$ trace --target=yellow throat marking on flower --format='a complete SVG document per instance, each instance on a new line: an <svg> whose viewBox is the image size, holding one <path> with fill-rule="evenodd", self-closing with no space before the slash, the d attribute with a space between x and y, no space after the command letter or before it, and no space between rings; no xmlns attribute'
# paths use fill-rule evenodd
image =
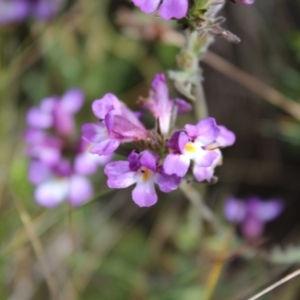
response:
<svg viewBox="0 0 300 300"><path fill-rule="evenodd" d="M144 168L142 171L143 175L142 173L142 180L144 181L148 181L150 176L149 171L149 169L148 168Z"/></svg>
<svg viewBox="0 0 300 300"><path fill-rule="evenodd" d="M184 148L187 152L194 153L196 152L196 148L194 144L188 143L187 143Z"/></svg>

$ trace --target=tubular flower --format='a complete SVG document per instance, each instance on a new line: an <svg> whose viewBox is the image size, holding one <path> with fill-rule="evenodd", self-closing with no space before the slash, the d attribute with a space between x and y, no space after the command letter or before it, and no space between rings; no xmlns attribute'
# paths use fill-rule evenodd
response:
<svg viewBox="0 0 300 300"><path fill-rule="evenodd" d="M158 185L160 190L167 193L177 188L180 181L180 177L173 175L167 175L159 165L158 166L159 157L149 151L145 150L139 154L133 151L129 156L127 161L120 161L112 162L107 164L104 171L108 178L107 184L111 188L125 188L135 183L136 185L132 192L132 199L139 207L148 207L154 205L157 201L157 195L155 189L154 184Z"/></svg>
<svg viewBox="0 0 300 300"><path fill-rule="evenodd" d="M225 203L224 210L224 214L226 219L231 222L236 223L241 225L241 229L243 234L246 238L253 239L259 237L262 233L264 228L264 224L276 218L282 212L284 207L282 201L277 199L271 199L266 201L262 201L258 196L252 196L247 198L245 202L243 202L233 197L228 198Z"/></svg>
<svg viewBox="0 0 300 300"><path fill-rule="evenodd" d="M146 99L142 100L142 104L145 108L149 109L155 118L158 119L160 131L163 135L169 134L171 127L172 118L173 114L177 112L180 114L182 114L191 110L191 105L184 100L180 99L170 99L169 94L168 88L166 83L165 74L157 74L153 79L149 97Z"/></svg>
<svg viewBox="0 0 300 300"><path fill-rule="evenodd" d="M140 8L143 12L148 13L152 13L156 11L157 10L159 11L159 15L164 19L172 19L170 18L180 19L185 17L188 11L188 7L189 5L188 0L162 0L164 1L158 0L132 0L133 3Z"/></svg>
<svg viewBox="0 0 300 300"><path fill-rule="evenodd" d="M102 155L110 155L117 149L122 142L131 142L147 138L148 136L148 132L134 113L127 108L117 97L112 94L106 94L103 98L94 101L92 105L92 109L95 115L99 119L99 123L87 123L82 126L82 135L83 139L90 143L94 144L90 151L92 153Z"/></svg>

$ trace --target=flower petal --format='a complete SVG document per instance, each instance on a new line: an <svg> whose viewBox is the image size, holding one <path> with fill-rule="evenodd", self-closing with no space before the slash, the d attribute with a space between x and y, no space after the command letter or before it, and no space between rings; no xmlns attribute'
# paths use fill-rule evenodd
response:
<svg viewBox="0 0 300 300"><path fill-rule="evenodd" d="M246 215L246 212L245 203L238 200L235 198L231 197L227 199L224 206L224 214L226 219L231 222L238 223L242 222L244 219Z"/></svg>
<svg viewBox="0 0 300 300"><path fill-rule="evenodd" d="M129 166L129 162L127 161L116 161L107 164L104 169L104 173L107 175L108 179L107 183L110 188L125 188L135 183L136 181L135 175L136 173L132 171L130 171Z"/></svg>
<svg viewBox="0 0 300 300"><path fill-rule="evenodd" d="M133 3L140 8L143 12L148 13L152 13L157 9L160 2L160 0L132 0Z"/></svg>
<svg viewBox="0 0 300 300"><path fill-rule="evenodd" d="M119 147L120 143L119 141L112 139L108 139L96 144L90 149L90 153L94 154L103 155L110 155Z"/></svg>
<svg viewBox="0 0 300 300"><path fill-rule="evenodd" d="M140 160L141 165L153 171L154 172L156 172L157 167L158 157L154 156L150 151L146 150L141 153Z"/></svg>
<svg viewBox="0 0 300 300"><path fill-rule="evenodd" d="M83 104L84 100L84 94L82 90L75 88L71 88L73 89L69 89L62 97L60 103L60 109L61 109L65 112L67 112L73 114L79 111Z"/></svg>
<svg viewBox="0 0 300 300"><path fill-rule="evenodd" d="M50 167L38 160L33 160L32 162L31 160L29 167L28 176L29 180L32 184L37 185L46 180L50 177L52 173Z"/></svg>
<svg viewBox="0 0 300 300"><path fill-rule="evenodd" d="M197 137L197 141L201 142L204 146L205 145L209 144L216 140L220 132L220 130L216 123L215 119L210 117L203 119L196 124L196 126L198 129Z"/></svg>
<svg viewBox="0 0 300 300"><path fill-rule="evenodd" d="M157 201L157 195L155 190L154 183L153 181L142 181L137 183L136 187L133 189L132 194L133 201L139 206L142 207L148 207L154 205Z"/></svg>
<svg viewBox="0 0 300 300"><path fill-rule="evenodd" d="M180 19L186 16L188 9L188 0L164 0L160 7L159 11L160 15L163 19L169 19L173 18Z"/></svg>
<svg viewBox="0 0 300 300"><path fill-rule="evenodd" d="M69 190L69 180L65 179L51 179L38 185L35 191L35 198L38 204L45 207L49 208L53 208L59 204L64 200L65 200Z"/></svg>
<svg viewBox="0 0 300 300"><path fill-rule="evenodd" d="M225 126L219 126L220 132L216 140L217 145L220 147L225 147L233 145L235 142L236 137L234 133L226 128Z"/></svg>
<svg viewBox="0 0 300 300"><path fill-rule="evenodd" d="M28 110L26 119L29 126L36 128L43 128L43 129L51 127L53 123L53 119L52 115L48 112L46 112L36 107L34 107Z"/></svg>
<svg viewBox="0 0 300 300"><path fill-rule="evenodd" d="M197 151L193 157L194 160L196 164L200 167L209 167L214 165L214 163L219 156L219 154L218 152L213 150L209 150L197 149Z"/></svg>
<svg viewBox="0 0 300 300"><path fill-rule="evenodd" d="M68 199L69 203L73 206L79 206L83 204L89 199L92 197L93 193L93 189L91 184L87 178L83 176L73 175L70 179L68 195Z"/></svg>
<svg viewBox="0 0 300 300"><path fill-rule="evenodd" d="M264 228L264 223L260 220L254 216L250 215L248 216L247 216L245 220L242 224L241 226L242 232L244 236L250 239L253 239L258 237L261 236L262 233Z"/></svg>
<svg viewBox="0 0 300 300"><path fill-rule="evenodd" d="M200 167L195 164L194 163L193 173L197 181L202 182L200 181L205 181L205 180L209 182L213 177L214 172L214 168L212 167Z"/></svg>
<svg viewBox="0 0 300 300"><path fill-rule="evenodd" d="M107 130L103 122L100 122L96 124L94 123L87 123L83 125L82 126L82 138L89 142L96 143L98 143L107 139L108 139L108 135Z"/></svg>
<svg viewBox="0 0 300 300"><path fill-rule="evenodd" d="M163 164L163 168L166 174L171 175L175 174L176 175L180 177L181 177L185 176L188 170L190 164L190 160L187 156L179 154L169 154L165 159L164 163Z"/></svg>
<svg viewBox="0 0 300 300"><path fill-rule="evenodd" d="M157 173L155 177L155 181L158 185L160 190L163 192L167 193L177 189L179 184L182 178L174 174L172 175L167 175L164 171L162 167L161 170Z"/></svg>
<svg viewBox="0 0 300 300"><path fill-rule="evenodd" d="M95 100L92 104L92 110L94 114L98 119L103 120L108 113L112 111L115 111L120 113L120 109L122 105L122 104L118 98L113 94L109 93L106 93L101 99Z"/></svg>

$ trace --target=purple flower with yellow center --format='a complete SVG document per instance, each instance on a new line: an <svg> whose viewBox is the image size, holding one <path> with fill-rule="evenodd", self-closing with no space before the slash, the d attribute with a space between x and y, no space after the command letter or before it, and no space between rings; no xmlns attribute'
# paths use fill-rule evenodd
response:
<svg viewBox="0 0 300 300"><path fill-rule="evenodd" d="M188 12L189 2L188 0L132 0L133 3L140 8L143 12L148 13L152 13L158 10L160 16L164 19L169 19L173 18L178 19L184 18Z"/></svg>
<svg viewBox="0 0 300 300"><path fill-rule="evenodd" d="M215 142L207 147L208 149L212 149L211 151L215 151L217 155L211 166L207 167L201 167L195 163L193 169L193 173L198 182L206 180L208 182L212 180L214 173L215 168L220 165L222 164L222 154L219 148L227 147L233 145L235 141L235 135L234 133L223 126L218 126L220 130L218 137L217 137Z"/></svg>
<svg viewBox="0 0 300 300"><path fill-rule="evenodd" d="M135 113L129 109L114 95L108 93L102 98L93 102L92 107L93 112L100 122L96 123L87 123L82 126L82 135L83 139L90 143L94 144L90 151L92 153L102 155L110 155L115 151L122 142L131 142L148 138L148 132L141 122L139 120Z"/></svg>
<svg viewBox="0 0 300 300"><path fill-rule="evenodd" d="M84 96L83 92L79 89L74 88L69 90L61 97L55 96L46 98L42 101L38 107L34 107L29 110L27 114L27 122L29 126L33 128L44 129L54 128L59 134L66 136L70 136L74 132L75 128L74 118L74 114L78 112L82 106L84 101Z"/></svg>
<svg viewBox="0 0 300 300"><path fill-rule="evenodd" d="M136 183L136 185L132 192L132 199L139 207L148 207L154 205L157 201L157 195L155 189L155 185L156 183L161 191L167 193L178 188L180 181L180 177L173 175L167 175L159 164L159 156L147 150L146 150L138 154L133 151L129 156L127 161L116 161L107 164L104 170L105 174L109 177L107 183L109 187L119 189L128 187Z"/></svg>
<svg viewBox="0 0 300 300"><path fill-rule="evenodd" d="M169 91L166 83L166 79L164 74L156 74L152 82L152 86L149 97L142 100L142 106L150 110L154 117L158 119L160 131L163 135L168 135L171 128L171 124L174 119L174 114L182 114L192 109L191 105L184 100L180 99L171 99L169 95Z"/></svg>
<svg viewBox="0 0 300 300"><path fill-rule="evenodd" d="M245 237L249 239L253 239L257 238L262 235L265 223L270 221L276 218L283 210L284 206L282 201L277 199L271 199L264 201L256 196L249 197L243 202L233 197L228 198L225 203L224 208L224 214L226 219L231 222L235 223L240 224L242 232Z"/></svg>
<svg viewBox="0 0 300 300"><path fill-rule="evenodd" d="M91 198L93 191L92 185L86 177L72 171L70 162L63 160L58 164L56 166L50 167L46 165L42 162L33 160L30 165L29 172L29 179L36 187L34 195L37 203L44 207L51 208L55 207L65 200L71 205L76 207L81 205Z"/></svg>
<svg viewBox="0 0 300 300"><path fill-rule="evenodd" d="M171 137L167 144L168 148L173 152L168 154L163 164L164 170L168 175L175 174L181 177L185 176L188 170L191 160L200 167L210 167L217 158L219 153L210 150L209 146L215 142L220 132L220 129L217 125L214 118L209 117L202 120L195 125L186 125L184 130L175 132Z"/></svg>

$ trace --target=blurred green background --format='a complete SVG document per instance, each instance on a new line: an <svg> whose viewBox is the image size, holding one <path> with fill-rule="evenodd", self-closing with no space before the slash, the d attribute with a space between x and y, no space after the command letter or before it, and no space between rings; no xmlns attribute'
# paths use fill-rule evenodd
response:
<svg viewBox="0 0 300 300"><path fill-rule="evenodd" d="M205 189L204 199L221 220L228 233L224 236L215 236L180 191L169 194L160 194L158 203L149 209L139 208L130 200L130 190L110 191L106 186L104 173L100 172L92 178L96 188L95 197L84 206L70 212L66 204L50 211L39 207L33 199L33 188L27 180L27 161L23 139L25 124L24 116L28 108L39 103L46 96L63 93L72 86L82 88L86 94L85 108L77 115L79 135L81 123L95 121L89 106L91 102L111 91L135 110L138 96L147 96L153 74L176 68L176 56L180 50L178 36L173 36L176 23L162 21L150 15L142 14L125 0L80 0L67 2L62 12L49 22L28 20L24 23L0 27L0 221L0 272L2 279L0 287L0 299L19 300L51 299L45 279L44 264L62 299L108 300L139 299L162 300L245 299L300 265L299 235L300 231L300 122L281 109L270 104L255 87L251 91L203 62L204 87L206 92L210 114L237 134L237 143L224 151L224 165L217 170L218 183ZM300 104L300 0L258 0L252 7L228 3L222 13L227 19L225 27L239 36L242 41L235 46L218 37L211 50L246 72ZM247 243L237 230L223 220L222 209L224 200L229 194L242 197L255 194L265 198L278 197L284 200L287 208L279 218L267 225L264 239L256 245ZM300 300L300 278L296 278L260 299ZM179 119L179 125L191 120L192 114ZM199 190L204 190L204 185L198 185ZM219 280L214 286L214 275ZM174 88L171 95L177 95Z"/></svg>

